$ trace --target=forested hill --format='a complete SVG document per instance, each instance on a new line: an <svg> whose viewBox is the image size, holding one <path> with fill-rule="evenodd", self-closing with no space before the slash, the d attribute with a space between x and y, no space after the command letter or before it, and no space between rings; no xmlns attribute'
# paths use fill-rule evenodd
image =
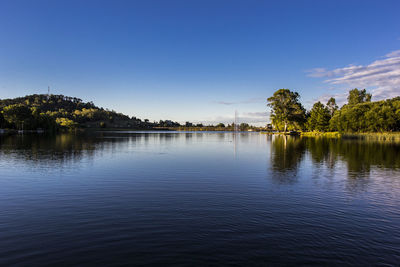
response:
<svg viewBox="0 0 400 267"><path fill-rule="evenodd" d="M142 120L138 118L129 116L96 106L93 102L85 102L78 98L61 95L36 94L12 99L0 99L0 129L14 129L35 130L39 128L54 131L61 129L88 128L113 128L136 129L166 129L182 127L190 128L195 127L205 130L234 130L233 124L226 127L221 123L216 126L204 126L201 123L195 124L187 122L183 125L171 120L161 120L157 122L151 122L147 119ZM246 123L241 123L240 130L247 130L253 128Z"/></svg>
<svg viewBox="0 0 400 267"><path fill-rule="evenodd" d="M33 94L35 95L28 95L24 97L20 97L12 99L6 99L0 100L0 108L4 108L4 107L17 104L21 104L25 105L29 107L36 107L40 108L42 112L53 111L58 111L60 108L68 112L73 112L76 110L82 110L83 108L90 109L100 109L91 102L85 103L81 99L74 97L70 97L62 95Z"/></svg>
<svg viewBox="0 0 400 267"><path fill-rule="evenodd" d="M61 95L54 95L36 94L17 98L0 100L0 128L29 129L38 129L36 128L50 129L84 127L89 128L99 127L138 128L150 128L152 124L147 121L142 121L134 117L130 118L129 116L95 106L92 102L84 102L78 98Z"/></svg>

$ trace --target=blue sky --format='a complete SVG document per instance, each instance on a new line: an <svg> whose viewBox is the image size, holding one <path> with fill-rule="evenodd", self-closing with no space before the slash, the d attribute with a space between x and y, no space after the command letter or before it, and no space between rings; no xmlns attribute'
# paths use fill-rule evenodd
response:
<svg viewBox="0 0 400 267"><path fill-rule="evenodd" d="M49 84L53 93L79 97L86 101L131 115L152 120L170 119L182 122L187 120L211 123L218 121L230 122L237 109L242 121L264 125L268 119L266 100L276 89L287 88L298 91L304 104L308 109L315 100L325 100L330 96L335 96L342 102L348 89L356 87L372 90L375 100L400 94L400 1L350 1L250 1L219 0L167 1L80 1L40 1L0 0L0 99L36 93L46 93Z"/></svg>

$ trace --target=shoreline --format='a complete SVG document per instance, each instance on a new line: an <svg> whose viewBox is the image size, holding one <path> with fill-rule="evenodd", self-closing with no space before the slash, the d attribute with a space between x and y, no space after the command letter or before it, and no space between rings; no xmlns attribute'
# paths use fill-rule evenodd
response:
<svg viewBox="0 0 400 267"><path fill-rule="evenodd" d="M289 132L285 133L281 132L261 132L262 134L273 135L295 135L300 137L315 138L329 138L349 140L360 140L381 141L400 142L400 132L388 132L378 133L374 132L354 133L327 132L299 132L296 134L290 134Z"/></svg>
<svg viewBox="0 0 400 267"><path fill-rule="evenodd" d="M24 130L23 132L13 129L0 129L0 136L5 135L32 134L40 134L71 133L75 133L79 132L83 133L98 132L111 132L144 131L151 131L160 132L164 131L187 132L235 132L231 129L213 128L207 129L204 127L200 128L188 127L187 129L180 127L175 128L169 127L161 128L157 127L148 129L142 128L78 128L71 130L62 130L58 132L42 130L43 129L33 130ZM267 135L277 135L294 136L312 138L328 138L361 140L384 141L393 141L400 142L400 132L389 132L377 133L373 132L357 133L324 132L287 132L255 131L236 131L239 133L257 133Z"/></svg>

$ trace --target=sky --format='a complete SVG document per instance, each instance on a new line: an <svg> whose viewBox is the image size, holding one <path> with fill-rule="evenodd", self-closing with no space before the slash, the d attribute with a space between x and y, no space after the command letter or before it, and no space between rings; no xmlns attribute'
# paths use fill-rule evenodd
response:
<svg viewBox="0 0 400 267"><path fill-rule="evenodd" d="M264 126L269 120L266 99L278 89L287 88L299 92L303 105L309 110L315 101L325 101L333 95L341 105L345 102L348 89L365 88L373 94L373 101L400 95L400 0L369 1L365 0L319 1L205 0L180 1L172 0L147 1L56 0L42 1L0 0L0 99L46 92L49 85L52 93L78 97L86 101L92 101L97 105L143 119L203 122L201 123L231 122L237 109L239 121Z"/></svg>

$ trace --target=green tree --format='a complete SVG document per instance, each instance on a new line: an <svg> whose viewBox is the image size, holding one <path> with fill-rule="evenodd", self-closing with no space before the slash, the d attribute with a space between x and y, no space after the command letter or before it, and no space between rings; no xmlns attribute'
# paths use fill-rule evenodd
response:
<svg viewBox="0 0 400 267"><path fill-rule="evenodd" d="M226 126L222 123L220 123L216 125L216 127L223 128Z"/></svg>
<svg viewBox="0 0 400 267"><path fill-rule="evenodd" d="M242 131L244 131L250 128L250 125L247 123L242 123L239 125L239 129Z"/></svg>
<svg viewBox="0 0 400 267"><path fill-rule="evenodd" d="M307 120L307 124L306 122L307 129L311 131L315 130L324 132L328 130L329 126L329 121L331 117L328 108L324 106L321 102L318 101L318 102L314 104L312 109L311 109L309 118Z"/></svg>
<svg viewBox="0 0 400 267"><path fill-rule="evenodd" d="M140 120L132 119L125 115L97 107L92 102L84 103L81 99L60 95L28 95L28 96L11 99L4 99L0 100L0 110L5 108L7 106L21 104L31 109L32 116L29 120L24 122L24 128L28 127L28 121L29 121L29 128L40 128L53 129L60 126L54 121L58 118L64 118L79 123L83 126L89 123L92 125L98 124L102 121L111 125L115 122L116 125L123 125L146 126L148 123L140 123ZM19 128L22 126L20 122L11 124L6 121L6 126L11 127Z"/></svg>
<svg viewBox="0 0 400 267"><path fill-rule="evenodd" d="M339 110L336 111L330 121L330 130L337 130L343 132L373 132L396 131L400 131L400 97L398 97L382 101L371 102L371 95L366 93L365 89L363 90L354 89L349 92L349 98L348 96L349 103L345 105Z"/></svg>
<svg viewBox="0 0 400 267"><path fill-rule="evenodd" d="M329 111L331 117L333 116L336 110L338 110L338 104L337 106L335 98L331 97L328 101L326 105L326 106Z"/></svg>
<svg viewBox="0 0 400 267"><path fill-rule="evenodd" d="M344 132L373 132L396 131L400 131L400 97L382 101L360 103L355 105L346 105L336 112L330 121L330 128Z"/></svg>
<svg viewBox="0 0 400 267"><path fill-rule="evenodd" d="M7 122L11 124L16 128L20 128L22 127L29 128L29 127L33 120L33 117L30 108L23 104L13 104L15 105L10 105L3 108L3 112L4 118Z"/></svg>
<svg viewBox="0 0 400 267"><path fill-rule="evenodd" d="M36 120L37 126L35 127L45 129L52 131L53 131L57 130L58 126L54 118L44 113L40 113Z"/></svg>
<svg viewBox="0 0 400 267"><path fill-rule="evenodd" d="M271 120L275 127L279 129L282 124L284 127L284 132L286 132L289 126L296 128L301 128L305 120L305 110L299 101L300 96L297 92L293 92L288 89L279 89L272 96L268 98L268 106L272 108L271 115Z"/></svg>
<svg viewBox="0 0 400 267"><path fill-rule="evenodd" d="M348 100L348 105L355 105L361 103L370 102L371 100L372 95L368 93L367 93L365 89L361 90L359 90L356 88L349 91Z"/></svg>
<svg viewBox="0 0 400 267"><path fill-rule="evenodd" d="M78 125L75 122L67 118L57 118L56 121L56 123L60 125L60 126L64 128L71 129L75 128Z"/></svg>

